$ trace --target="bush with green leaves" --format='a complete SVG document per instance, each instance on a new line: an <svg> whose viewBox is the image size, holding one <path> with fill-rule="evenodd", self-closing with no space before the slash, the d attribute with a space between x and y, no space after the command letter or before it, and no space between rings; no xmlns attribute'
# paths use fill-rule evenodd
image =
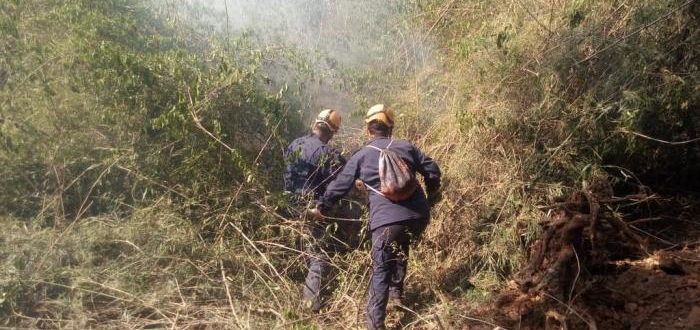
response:
<svg viewBox="0 0 700 330"><path fill-rule="evenodd" d="M169 190L179 196L211 199L240 183L253 180L263 189L279 185L277 176L257 175L261 168L278 170L281 163L279 148L301 130L301 116L290 107L291 100L283 90L270 90L259 70L262 61L273 56L284 62L284 54L266 53L246 36L224 39L211 35L202 35L166 9L142 0L48 2L38 1L11 1L2 3L2 48L4 55L0 67L3 79L0 91L2 128L0 158L4 164L1 177L0 212L22 216L49 215L57 220L76 218L83 213L123 212L126 206L156 198Z"/></svg>
<svg viewBox="0 0 700 330"><path fill-rule="evenodd" d="M257 30L237 31L213 23L226 15L205 11L204 1L75 0L59 1L0 1L0 211L0 221L6 229L0 236L0 321L7 326L46 327L270 327L291 328L361 326L369 263L365 250L334 257L336 288L322 317L306 317L299 303L299 279L304 275L303 224L280 215L282 148L303 131L301 108L308 108L314 97L344 97L353 118L373 103L390 103L398 112L396 138L408 138L437 160L444 172L444 199L433 211L431 225L412 255L407 291L412 309L407 326L467 326L464 310L482 310L526 259L529 246L539 237L542 207L605 176L619 195L637 191L640 183L677 198L679 205L693 204L698 190L698 19L700 6L693 0L617 1L575 0L560 5L544 0L428 0L340 2L309 0L300 4L278 0L242 2L276 22L260 37ZM364 130L344 130L341 144L346 150L366 139ZM289 23L293 32L278 29Z"/></svg>

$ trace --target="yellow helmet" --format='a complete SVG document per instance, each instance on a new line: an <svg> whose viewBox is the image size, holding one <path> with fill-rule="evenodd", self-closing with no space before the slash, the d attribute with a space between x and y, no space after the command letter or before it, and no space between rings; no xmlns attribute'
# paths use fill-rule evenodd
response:
<svg viewBox="0 0 700 330"><path fill-rule="evenodd" d="M340 128L341 123L342 119L340 114L336 111L331 109L326 109L321 111L314 122L314 124L322 123L326 125L330 129L332 133L336 133Z"/></svg>
<svg viewBox="0 0 700 330"><path fill-rule="evenodd" d="M383 104L376 104L369 109L367 113L364 121L368 124L374 120L378 120L386 125L390 128L394 126L394 120L395 116L393 110L387 106Z"/></svg>

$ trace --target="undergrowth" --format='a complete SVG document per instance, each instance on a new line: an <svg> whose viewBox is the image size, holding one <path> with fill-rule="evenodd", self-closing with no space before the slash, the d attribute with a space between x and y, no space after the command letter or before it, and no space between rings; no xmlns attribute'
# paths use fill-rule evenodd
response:
<svg viewBox="0 0 700 330"><path fill-rule="evenodd" d="M605 179L613 184L609 195L625 195L643 188L676 200L681 207L697 205L698 163L698 2L677 0L633 1L410 0L392 4L390 18L361 25L351 11L372 10L374 5L338 5L336 15L348 15L346 26L366 30L379 23L376 38L356 40L342 29L324 29L325 36L373 48L361 57L348 53L325 54L261 38L250 32L235 34L191 16L178 16L161 3L132 0L78 1L7 1L0 4L0 162L0 225L0 326L48 328L357 328L363 325L369 266L365 230L355 231L356 249L332 255L334 288L321 315L310 315L301 303L300 286L305 271L303 222L289 215L284 194L280 190L283 146L304 131L304 116L325 79L352 96L350 123L372 103L389 103L399 111L396 136L409 139L438 161L444 173L443 201L433 210L431 225L412 253L407 282L407 309L389 318L407 328L457 328L494 321L482 313L527 259L528 249L539 236L545 206ZM365 133L352 124L333 142L348 153L363 142Z"/></svg>

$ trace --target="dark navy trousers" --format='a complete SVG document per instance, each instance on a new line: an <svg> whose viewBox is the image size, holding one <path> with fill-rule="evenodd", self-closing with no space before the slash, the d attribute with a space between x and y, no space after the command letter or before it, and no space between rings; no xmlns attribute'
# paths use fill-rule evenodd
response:
<svg viewBox="0 0 700 330"><path fill-rule="evenodd" d="M305 281L303 289L303 296L306 301L311 303L311 309L314 311L319 311L322 305L322 291L328 279L331 267L328 255L328 238L325 232L325 226L321 223L310 223L308 227L311 237L305 249L306 257L309 269Z"/></svg>
<svg viewBox="0 0 700 330"><path fill-rule="evenodd" d="M411 238L420 235L425 227L426 220L411 220L378 227L371 232L372 246L371 252L372 264L372 274L369 292L369 299L367 307L367 315L368 329L384 329L384 323L386 316L386 309L389 297L401 297L403 293L403 287L406 274L409 249Z"/></svg>

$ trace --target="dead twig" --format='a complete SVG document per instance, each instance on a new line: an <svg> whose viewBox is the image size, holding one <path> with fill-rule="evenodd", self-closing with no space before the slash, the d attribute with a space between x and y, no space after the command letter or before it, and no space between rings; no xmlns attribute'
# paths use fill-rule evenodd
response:
<svg viewBox="0 0 700 330"><path fill-rule="evenodd" d="M602 48L596 51L580 61L576 62L576 65L579 65L592 59L622 42L623 41L633 36L654 25L669 17L692 3L697 0L689 0L684 3L661 16L656 19L617 39L609 45Z"/></svg>
<svg viewBox="0 0 700 330"><path fill-rule="evenodd" d="M649 140L657 142L664 144L673 145L683 145L698 142L700 141L700 138L690 139L692 140L678 141L668 141L652 137L636 132L622 128L618 130L618 131L622 133L630 134L636 136Z"/></svg>
<svg viewBox="0 0 700 330"><path fill-rule="evenodd" d="M544 296L548 297L548 298L552 299L563 306L567 308L567 310L575 315L581 320L588 325L589 329L590 330L596 330L598 329L595 320L589 317L588 318L583 316L580 312L573 308L570 304L566 304L562 302L562 301L551 295L546 292L543 292Z"/></svg>
<svg viewBox="0 0 700 330"><path fill-rule="evenodd" d="M221 275L230 308L235 321L237 326L242 329L244 328L236 311L230 291L230 290L224 267L223 262L222 260L219 260Z"/></svg>
<svg viewBox="0 0 700 330"><path fill-rule="evenodd" d="M472 317L459 314L456 315L458 316L465 319L477 322L491 326L495 327L493 328L498 328L502 329L507 330L507 328L485 320Z"/></svg>
<svg viewBox="0 0 700 330"><path fill-rule="evenodd" d="M251 239L247 237L243 231L232 223L227 223L236 230L249 244L261 257L269 267L282 283L286 283L285 279L281 275L263 252L259 250L255 243Z"/></svg>

